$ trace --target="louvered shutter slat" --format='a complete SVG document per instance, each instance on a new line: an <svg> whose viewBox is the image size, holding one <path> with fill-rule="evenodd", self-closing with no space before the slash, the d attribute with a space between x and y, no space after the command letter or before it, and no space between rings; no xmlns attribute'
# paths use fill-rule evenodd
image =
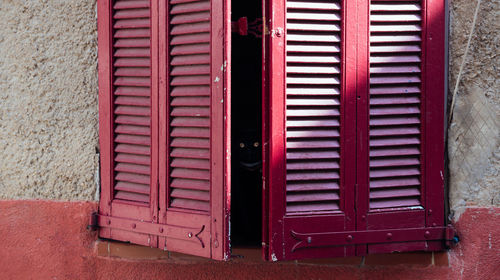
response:
<svg viewBox="0 0 500 280"><path fill-rule="evenodd" d="M135 39L119 39L115 40L114 47L119 48L142 48L140 47L146 48L150 46L150 40L146 39L139 39L133 38Z"/></svg>
<svg viewBox="0 0 500 280"><path fill-rule="evenodd" d="M150 7L150 3L151 2L142 0L133 1L135 0L132 0L128 1L116 1L113 7L113 9L119 10L120 9L129 9L146 8Z"/></svg>
<svg viewBox="0 0 500 280"><path fill-rule="evenodd" d="M151 47L151 24L150 1L117 1L114 3L113 24L114 30L113 34L114 44L113 56L114 66L113 76L115 113L115 138L114 142L115 162L115 198L134 202L149 203L149 194L151 154L151 101L150 97L151 91L151 61L150 57Z"/></svg>
<svg viewBox="0 0 500 280"><path fill-rule="evenodd" d="M420 122L421 112L420 108L421 64L421 10L420 1L408 1L404 3L373 0L370 5L370 38L370 139L370 204L371 208L388 207L398 207L419 205L420 193L420 185L414 185L408 186L407 181L417 182L420 171ZM389 191L377 191L378 187L372 187L375 178L389 180L393 182ZM406 180L393 180L392 177L402 177L409 176ZM406 117L397 121L393 118L402 115ZM394 185L400 181L401 186ZM412 168L406 170L407 165Z"/></svg>
<svg viewBox="0 0 500 280"><path fill-rule="evenodd" d="M286 108L285 112L286 116L286 211L289 213L313 211L338 211L339 194L337 189L328 186L338 185L340 164L339 158L340 142L339 124L340 110L340 101L338 97L340 90L340 43L341 39L340 26L340 1L305 1L287 0L286 5L286 66L284 70L286 74Z"/></svg>
<svg viewBox="0 0 500 280"><path fill-rule="evenodd" d="M170 207L202 211L209 211L210 161L210 117L211 113L210 104L210 72L211 66L210 45L210 32L211 20L209 15L210 1L190 1L172 0L170 11L170 77L170 114L171 118L170 127L170 175L171 179L170 192Z"/></svg>
<svg viewBox="0 0 500 280"><path fill-rule="evenodd" d="M149 203L149 195L146 195L139 193L134 192L137 191L134 189L132 189L133 192L129 192L124 190L120 190L120 191L116 193L115 198L121 200L138 202L143 203Z"/></svg>

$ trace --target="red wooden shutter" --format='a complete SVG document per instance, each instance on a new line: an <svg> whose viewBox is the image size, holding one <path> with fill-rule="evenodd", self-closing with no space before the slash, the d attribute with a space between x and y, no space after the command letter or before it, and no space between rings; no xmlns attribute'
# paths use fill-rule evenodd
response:
<svg viewBox="0 0 500 280"><path fill-rule="evenodd" d="M359 145L368 147L368 154L361 154L358 163L359 177L358 206L358 230L397 230L393 232L387 232L387 241L403 240L408 242L388 244L368 244L367 253L418 250L435 250L440 242L428 242L423 235L427 228L443 227L444 223L443 169L444 159L443 143L444 89L444 15L443 4L438 1L413 0L409 1L391 1L371 0L363 4L364 8L368 5L370 13L367 17L368 36L360 36L360 40L366 39L366 45L368 57L359 59L361 69L367 69L367 91L360 93L367 102L359 105L358 110L367 110L367 123L360 121L358 125L361 131L366 123L367 137L362 140L364 132L360 132ZM399 229L415 229L412 234L396 231ZM431 164L438 169L430 169ZM360 248L360 254L366 248Z"/></svg>
<svg viewBox="0 0 500 280"><path fill-rule="evenodd" d="M226 191L230 186L223 176L226 172L226 140L229 120L224 120L228 97L224 89L228 81L223 65L227 50L224 46L224 8L228 9L223 0L202 1L184 0L159 1L155 0L129 1L100 1L99 10L100 93L102 172L103 176L100 214L101 236L164 249L218 259L226 259L229 247L227 229L228 221Z"/></svg>
<svg viewBox="0 0 500 280"><path fill-rule="evenodd" d="M157 221L158 206L157 201L157 140L157 111L154 103L157 98L157 52L155 28L157 20L157 15L151 1L144 0L140 1L101 1L99 7L99 75L100 97L100 131L102 175L101 215L138 220L153 223ZM116 228L106 228L100 231L102 237L126 241L156 247L157 238L153 235L134 232Z"/></svg>
<svg viewBox="0 0 500 280"><path fill-rule="evenodd" d="M265 240L269 245L268 257L272 260L357 255L382 252L442 249L445 236L443 182L444 146L444 1L432 0L423 1L363 0L354 1L284 0L273 2L269 12L271 18L268 62L269 92L268 97L270 125L266 133L269 143L266 177L267 198L269 205L269 234Z"/></svg>
<svg viewBox="0 0 500 280"><path fill-rule="evenodd" d="M229 245L228 240L227 190L230 184L225 179L229 148L227 140L230 119L224 117L229 110L229 104L224 92L224 87L228 87L228 80L224 71L224 62L228 57L228 46L223 44L223 20L227 15L222 11L230 9L222 0L170 0L167 6L167 23L165 33L165 56L161 61L168 61L164 70L165 84L161 89L162 150L160 154L162 165L160 172L161 177L160 210L161 223L190 227L194 236L182 236L160 240L160 248L220 259L228 258Z"/></svg>
<svg viewBox="0 0 500 280"><path fill-rule="evenodd" d="M268 181L270 208L270 228L269 235L270 245L269 258L274 260L293 259L315 256L342 256L355 254L353 248L324 246L322 238L314 237L315 233L330 232L341 232L354 229L354 147L355 117L353 107L354 103L347 100L345 78L355 72L345 69L345 59L353 54L351 49L346 49L346 40L353 40L345 31L345 19L347 10L342 1L300 0L273 1L272 10L270 68L268 72L270 76L270 151Z"/></svg>

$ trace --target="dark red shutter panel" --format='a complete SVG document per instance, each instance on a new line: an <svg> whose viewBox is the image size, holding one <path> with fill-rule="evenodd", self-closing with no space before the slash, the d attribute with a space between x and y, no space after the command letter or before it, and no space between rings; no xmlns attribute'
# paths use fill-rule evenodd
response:
<svg viewBox="0 0 500 280"><path fill-rule="evenodd" d="M155 0L133 1L100 1L99 10L100 91L102 169L103 179L100 214L101 236L164 249L218 259L227 258L229 249L227 229L228 221L226 191L228 183L225 179L227 133L230 121L224 119L227 103L223 100L228 98L224 89L228 77L222 67L227 51L223 46L225 35L224 31L225 6L222 0L202 1L182 0L160 1Z"/></svg>
<svg viewBox="0 0 500 280"><path fill-rule="evenodd" d="M383 1L371 0L346 1L285 0L272 2L268 14L272 14L266 72L269 79L267 100L270 107L266 113L269 117L266 134L269 140L266 175L266 196L269 212L268 258L274 260L358 255L397 251L438 250L443 248L445 235L443 182L444 148L444 3L438 0Z"/></svg>
<svg viewBox="0 0 500 280"><path fill-rule="evenodd" d="M224 11L228 11L229 7L225 0L169 0L167 7L167 23L164 40L165 56L161 61L167 61L166 67L161 75L165 77L165 86L159 90L166 93L160 96L161 136L160 161L166 163L160 167L160 223L191 227L192 236L180 238L160 238L160 248L217 259L225 259L229 257L228 211L227 192L229 184L225 177L228 172L226 161L230 160L228 152L229 122L228 77L224 70L224 63L228 58L228 50L223 39L231 34L221 32L227 27L225 19L229 19Z"/></svg>
<svg viewBox="0 0 500 280"><path fill-rule="evenodd" d="M353 160L342 160L342 155L350 153L346 144L354 129L352 116L347 117L345 97L345 70L343 60L348 55L345 46L346 35L343 31L346 10L343 1L296 0L278 1L273 7L276 14L273 20L269 77L271 82L270 88L271 126L269 177L271 222L269 240L271 240L269 258L277 260L309 257L343 256L355 253L353 248L340 247L334 248L318 245L318 239L311 240L311 234L334 231L338 232L354 230L353 193L354 185L352 167ZM282 36L277 33L281 29L285 30ZM284 240L277 239L276 234Z"/></svg>
<svg viewBox="0 0 500 280"><path fill-rule="evenodd" d="M157 151L156 123L157 111L154 101L157 94L157 74L154 62L158 59L154 54L157 49L155 43L154 25L157 19L153 11L154 7L150 0L134 1L125 1L101 1L99 7L99 56L100 108L100 131L102 175L101 214L114 217L153 223L157 221L158 206L157 193L157 165L154 155ZM157 246L157 238L153 235L129 231L119 228L102 228L100 236L155 247Z"/></svg>
<svg viewBox="0 0 500 280"><path fill-rule="evenodd" d="M368 121L367 128L369 137L367 161L368 169L367 184L360 184L360 195L365 197L360 199L358 215L367 217L358 224L358 230L372 230L420 229L444 226L443 177L430 179L431 173L444 171L441 166L438 170L430 170L430 162L442 166L444 162L443 141L443 107L429 109L430 103L444 104L444 62L442 58L432 60L429 56L444 56L444 43L441 39L444 33L444 25L439 29L434 30L430 27L432 20L438 23L444 19L444 10L438 11L433 18L428 18L430 9L439 9L438 1L386 1L372 0L368 2L370 13L368 17L368 80ZM415 238L407 235L404 243L368 244L367 253L420 250L435 250L439 242L428 242L421 234ZM429 222L429 214L434 215L436 210L440 216L437 222ZM427 83L437 81L442 85L436 88L429 88ZM434 127L441 127L437 134L429 135ZM439 32L434 34L436 42L426 39L433 32ZM430 153L427 149L432 146L441 148ZM430 53L432 46L437 47L435 55ZM358 162L358 168L363 169L364 162ZM397 232L386 232L394 236Z"/></svg>

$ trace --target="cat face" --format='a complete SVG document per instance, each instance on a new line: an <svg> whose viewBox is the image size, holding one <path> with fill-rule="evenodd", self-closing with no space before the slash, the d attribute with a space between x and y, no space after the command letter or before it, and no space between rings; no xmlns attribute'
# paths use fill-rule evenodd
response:
<svg viewBox="0 0 500 280"><path fill-rule="evenodd" d="M260 136L257 131L251 130L245 130L238 134L235 140L239 140L235 144L239 145L235 149L236 155L232 154L242 167L248 170L255 170L260 168L261 162L261 153L262 149Z"/></svg>

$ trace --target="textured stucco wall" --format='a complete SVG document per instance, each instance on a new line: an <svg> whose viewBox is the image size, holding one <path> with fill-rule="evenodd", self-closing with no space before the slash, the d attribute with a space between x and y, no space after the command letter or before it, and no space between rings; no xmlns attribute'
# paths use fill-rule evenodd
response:
<svg viewBox="0 0 500 280"><path fill-rule="evenodd" d="M98 118L97 101L97 55L96 6L95 0L36 0L30 1L0 0L0 198L38 198L88 200L94 199L95 186L94 181L97 165L96 148L98 144L97 127Z"/></svg>
<svg viewBox="0 0 500 280"><path fill-rule="evenodd" d="M95 185L94 178L97 168L97 76L95 0L44 0L24 1L0 0L0 198L38 198L84 200L94 200ZM450 182L451 209L459 214L466 205L488 206L500 204L500 122L499 115L500 97L499 60L500 0L483 0L478 22L465 71L460 84L453 122L449 130ZM450 90L453 90L466 45L476 0L449 0L451 17L450 44Z"/></svg>
<svg viewBox="0 0 500 280"><path fill-rule="evenodd" d="M453 120L449 128L450 188L450 199L451 207L457 218L466 206L474 205L487 206L500 206L500 200L500 29L500 0L483 0L481 4L475 30L461 81L459 84ZM450 36L450 91L453 92L469 36L477 0L450 0L450 15L451 19Z"/></svg>

